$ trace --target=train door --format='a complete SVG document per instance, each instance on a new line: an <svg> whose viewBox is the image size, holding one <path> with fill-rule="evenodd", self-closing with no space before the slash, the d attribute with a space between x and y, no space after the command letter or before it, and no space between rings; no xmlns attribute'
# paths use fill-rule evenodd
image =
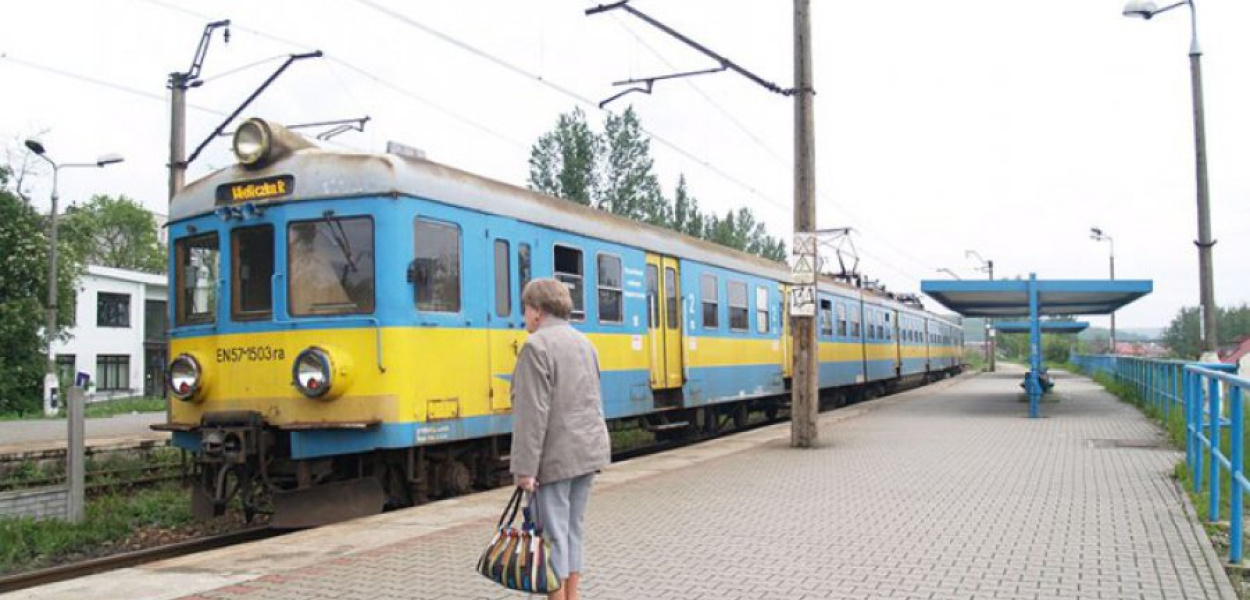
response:
<svg viewBox="0 0 1250 600"><path fill-rule="evenodd" d="M490 379L489 392L491 411L505 411L510 409L511 376L526 336L520 292L531 277L533 243L516 223L502 219L488 219L487 250L490 278L489 293L487 341Z"/></svg>
<svg viewBox="0 0 1250 600"><path fill-rule="evenodd" d="M646 258L646 271L645 276L648 329L648 351L650 374L649 380L652 389L661 389L668 386L666 353L663 290L661 285L662 259L658 255L648 254Z"/></svg>
<svg viewBox="0 0 1250 600"><path fill-rule="evenodd" d="M780 287L780 306L777 314L781 315L780 327L781 327L780 340L782 351L781 356L783 373L783 377L788 378L792 378L793 358L793 350L790 330L789 309L789 302L790 286L783 284Z"/></svg>
<svg viewBox="0 0 1250 600"><path fill-rule="evenodd" d="M664 388L678 388L684 385L683 323L684 315L681 301L682 295L680 287L680 269L678 259L671 257L663 257L661 261L661 271L660 288L664 299L661 310L663 316L665 368L666 377Z"/></svg>

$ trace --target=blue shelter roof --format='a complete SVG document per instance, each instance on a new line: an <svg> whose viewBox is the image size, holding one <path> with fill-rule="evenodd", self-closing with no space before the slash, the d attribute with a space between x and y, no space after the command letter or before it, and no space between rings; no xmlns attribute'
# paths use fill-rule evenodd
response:
<svg viewBox="0 0 1250 600"><path fill-rule="evenodd" d="M1082 321L1062 321L1044 320L1039 323L1043 333L1066 333L1073 334L1078 333L1088 328L1090 323ZM995 321L992 326L1001 333L1030 333L1030 325L1028 321Z"/></svg>
<svg viewBox="0 0 1250 600"><path fill-rule="evenodd" d="M997 318L1030 316L1028 280L923 280L920 289L941 304L963 316ZM1036 280L1040 315L1108 314L1150 293L1154 287L1151 280Z"/></svg>

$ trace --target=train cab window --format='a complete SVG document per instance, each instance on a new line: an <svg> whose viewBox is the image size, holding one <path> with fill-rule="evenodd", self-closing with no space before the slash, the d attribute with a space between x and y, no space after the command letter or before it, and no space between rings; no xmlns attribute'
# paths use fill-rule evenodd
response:
<svg viewBox="0 0 1250 600"><path fill-rule="evenodd" d="M495 291L496 316L507 317L511 315L511 271L509 262L510 256L510 243L505 240L494 240Z"/></svg>
<svg viewBox="0 0 1250 600"><path fill-rule="evenodd" d="M231 262L232 266L231 309L232 318L236 320L267 319L272 317L272 280L274 272L274 231L271 225L234 229L231 234Z"/></svg>
<svg viewBox="0 0 1250 600"><path fill-rule="evenodd" d="M770 327L769 296L767 287L756 287L756 301L757 333L769 333Z"/></svg>
<svg viewBox="0 0 1250 600"><path fill-rule="evenodd" d="M670 330L678 330L681 318L679 312L676 270L672 268L665 268L664 278L667 327Z"/></svg>
<svg viewBox="0 0 1250 600"><path fill-rule="evenodd" d="M520 243L518 246L518 273L519 285L518 289L522 291L532 278L531 261L531 248L529 243ZM521 301L518 297L518 303Z"/></svg>
<svg viewBox="0 0 1250 600"><path fill-rule="evenodd" d="M719 327L719 308L718 285L717 277L709 274L704 274L701 278L701 290L703 314L702 319L704 328L714 329Z"/></svg>
<svg viewBox="0 0 1250 600"><path fill-rule="evenodd" d="M176 288L175 311L175 325L182 325L212 323L215 321L219 275L219 243L218 234L214 232L196 236L179 239L175 242L175 284Z"/></svg>
<svg viewBox="0 0 1250 600"><path fill-rule="evenodd" d="M411 269L417 307L419 311L454 313L461 311L461 232L458 226L447 223L418 219L414 223L414 258ZM505 254L508 249L505 241Z"/></svg>
<svg viewBox="0 0 1250 600"><path fill-rule="evenodd" d="M288 227L288 296L290 312L295 316L304 316L373 313L375 298L373 231L372 219L368 217L339 218L327 216L321 219L292 222Z"/></svg>
<svg viewBox="0 0 1250 600"><path fill-rule="evenodd" d="M655 265L648 264L646 267L646 291L648 311L648 329L654 329L659 327L659 292L658 269Z"/></svg>
<svg viewBox="0 0 1250 600"><path fill-rule="evenodd" d="M599 321L603 323L623 323L623 295L621 258L605 254L598 254L597 259L598 299Z"/></svg>
<svg viewBox="0 0 1250 600"><path fill-rule="evenodd" d="M571 314L571 319L577 321L585 320L584 297L584 273L583 254L581 250L564 246L556 245L554 249L554 268L555 278L563 283L569 289L572 300L573 308Z"/></svg>
<svg viewBox="0 0 1250 600"><path fill-rule="evenodd" d="M820 335L825 336L833 336L833 314L832 301L827 299L820 299Z"/></svg>
<svg viewBox="0 0 1250 600"><path fill-rule="evenodd" d="M837 315L837 337L848 337L848 325L846 304L839 302L836 309Z"/></svg>
<svg viewBox="0 0 1250 600"><path fill-rule="evenodd" d="M736 281L727 281L729 316L729 328L733 331L749 331L749 313L747 287L744 282Z"/></svg>

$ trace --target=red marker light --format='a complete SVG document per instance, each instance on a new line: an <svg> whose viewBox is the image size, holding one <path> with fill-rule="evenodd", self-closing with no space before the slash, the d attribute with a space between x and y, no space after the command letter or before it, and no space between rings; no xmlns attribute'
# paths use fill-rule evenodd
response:
<svg viewBox="0 0 1250 600"><path fill-rule="evenodd" d="M185 381L180 384L179 388L179 392L183 394L185 394L189 391L190 387L187 382L186 383Z"/></svg>

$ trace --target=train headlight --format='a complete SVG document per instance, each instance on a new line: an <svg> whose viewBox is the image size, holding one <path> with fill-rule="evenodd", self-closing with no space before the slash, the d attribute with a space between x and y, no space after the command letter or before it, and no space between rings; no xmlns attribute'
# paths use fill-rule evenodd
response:
<svg viewBox="0 0 1250 600"><path fill-rule="evenodd" d="M296 358L293 367L293 384L304 395L310 398L321 398L327 394L333 384L333 367L330 356L327 352L317 347L310 347L301 352Z"/></svg>
<svg viewBox="0 0 1250 600"><path fill-rule="evenodd" d="M167 385L171 394L183 401L192 401L202 387L202 370L197 360L189 354L181 354L170 363L167 376Z"/></svg>
<svg viewBox="0 0 1250 600"><path fill-rule="evenodd" d="M246 121L237 128L233 140L233 150L239 162L245 166L255 166L266 160L273 145L273 133L268 123L261 119L255 118Z"/></svg>

